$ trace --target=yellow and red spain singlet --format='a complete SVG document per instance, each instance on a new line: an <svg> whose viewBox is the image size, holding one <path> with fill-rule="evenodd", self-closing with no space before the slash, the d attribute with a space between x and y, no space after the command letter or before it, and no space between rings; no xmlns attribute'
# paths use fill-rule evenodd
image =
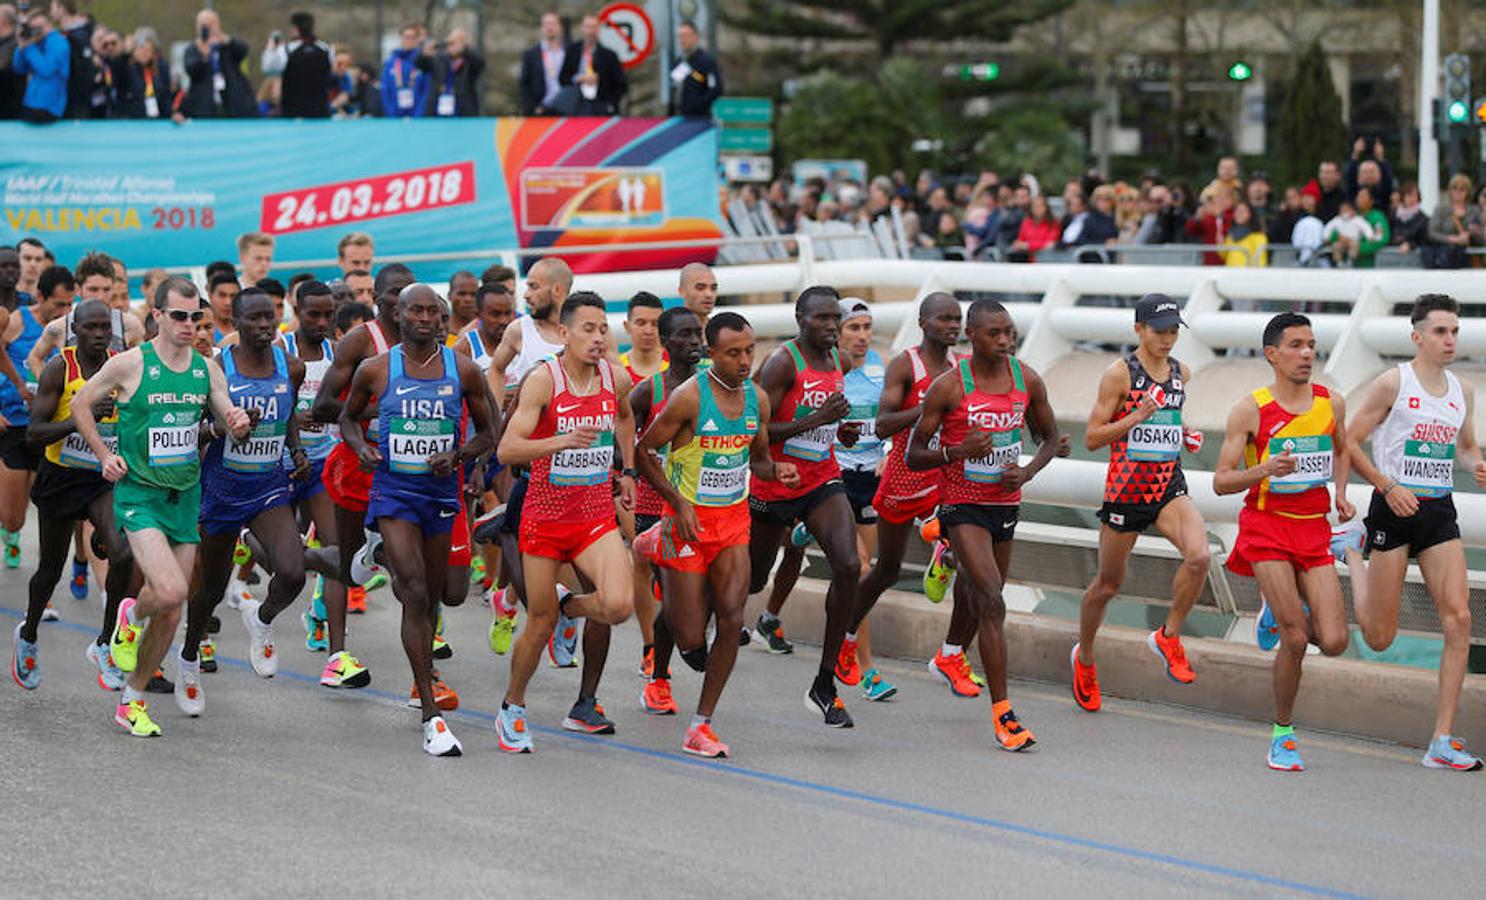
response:
<svg viewBox="0 0 1486 900"><path fill-rule="evenodd" d="M1289 475L1264 479L1249 489L1245 502L1247 508L1295 519L1325 518L1331 507L1330 485L1333 468L1333 437L1336 425L1329 393L1325 387L1313 384L1311 409L1298 414L1284 410L1267 387L1252 391L1259 413L1259 427L1245 449L1245 466L1253 467L1287 451L1295 458L1297 468Z"/></svg>

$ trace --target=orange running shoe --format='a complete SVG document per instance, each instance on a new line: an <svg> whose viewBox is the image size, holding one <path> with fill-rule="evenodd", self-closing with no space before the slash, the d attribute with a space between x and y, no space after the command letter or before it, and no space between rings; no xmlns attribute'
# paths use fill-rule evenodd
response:
<svg viewBox="0 0 1486 900"><path fill-rule="evenodd" d="M458 709L459 705L459 698L456 692L447 685L435 670L433 677L434 702L438 709L446 712ZM409 695L408 706L416 708L421 706L421 697L415 682Z"/></svg>
<svg viewBox="0 0 1486 900"><path fill-rule="evenodd" d="M654 646L645 649L639 671L640 677L645 679L649 679L653 677L654 669Z"/></svg>
<svg viewBox="0 0 1486 900"><path fill-rule="evenodd" d="M928 670L936 675L948 685L955 696L964 697L978 697L982 689L970 679L968 667L962 664L963 655L945 657L941 649L928 664Z"/></svg>
<svg viewBox="0 0 1486 900"><path fill-rule="evenodd" d="M1020 752L1032 749L1036 743L1034 735L1019 722L1009 700L1002 700L993 706L995 740L1000 748L1012 752Z"/></svg>
<svg viewBox="0 0 1486 900"><path fill-rule="evenodd" d="M1147 642L1149 649L1165 663L1167 676L1172 680L1181 684L1189 684L1195 681L1195 673L1188 662L1179 635L1166 636L1163 625L1148 635Z"/></svg>
<svg viewBox="0 0 1486 900"><path fill-rule="evenodd" d="M669 678L656 678L646 684L642 692L642 706L645 712L654 715L676 715L679 709L672 695Z"/></svg>
<svg viewBox="0 0 1486 900"><path fill-rule="evenodd" d="M1070 656L1070 662L1072 670L1072 690L1075 701L1079 707L1088 712L1097 712L1101 707L1101 697L1095 665L1082 663L1079 657L1080 644L1076 642Z"/></svg>
<svg viewBox="0 0 1486 900"><path fill-rule="evenodd" d="M367 612L366 597L366 591L364 587L357 586L347 588L347 612L350 614L363 614Z"/></svg>
<svg viewBox="0 0 1486 900"><path fill-rule="evenodd" d="M709 722L703 722L688 729L683 744L683 749L686 753L707 758L724 759L729 758L731 752L729 747L718 739Z"/></svg>
<svg viewBox="0 0 1486 900"><path fill-rule="evenodd" d="M854 686L860 683L862 676L862 671L857 656L858 642L848 639L843 639L835 666L835 678L848 686Z"/></svg>
<svg viewBox="0 0 1486 900"><path fill-rule="evenodd" d="M941 534L941 529L937 516L921 522L920 531L921 538L927 543L932 544L940 538Z"/></svg>

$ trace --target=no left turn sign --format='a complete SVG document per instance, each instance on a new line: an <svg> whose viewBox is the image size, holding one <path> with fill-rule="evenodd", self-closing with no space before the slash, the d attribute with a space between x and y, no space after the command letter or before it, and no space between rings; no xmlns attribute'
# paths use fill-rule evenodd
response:
<svg viewBox="0 0 1486 900"><path fill-rule="evenodd" d="M655 44L655 29L647 13L639 6L632 3L622 2L607 5L598 14L600 25L599 42L616 53L623 66L627 69L640 65L653 51Z"/></svg>

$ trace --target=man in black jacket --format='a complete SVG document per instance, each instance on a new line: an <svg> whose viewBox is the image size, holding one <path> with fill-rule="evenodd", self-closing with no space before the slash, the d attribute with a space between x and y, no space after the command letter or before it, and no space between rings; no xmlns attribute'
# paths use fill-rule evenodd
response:
<svg viewBox="0 0 1486 900"><path fill-rule="evenodd" d="M546 12L541 18L540 41L522 54L519 84L522 115L530 116L544 116L554 114L551 105L561 89L559 75L563 68L566 51L561 20L555 12Z"/></svg>
<svg viewBox="0 0 1486 900"><path fill-rule="evenodd" d="M446 41L420 54L416 61L417 67L428 73L431 85L426 102L425 117L470 117L479 115L481 106L481 88L480 81L485 63L482 57L470 51L468 35L463 29L455 29L450 32Z"/></svg>
<svg viewBox="0 0 1486 900"><path fill-rule="evenodd" d="M671 71L673 87L670 103L670 114L692 117L710 117L713 102L723 94L723 79L717 59L700 45L700 37L695 24L688 20L678 26L677 37L682 59Z"/></svg>
<svg viewBox="0 0 1486 900"><path fill-rule="evenodd" d="M190 80L190 86L181 105L181 113L188 118L211 118L215 117L246 118L256 117L257 109L253 90L243 71L243 63L249 52L247 43L224 33L217 13L211 10L203 10L197 14L195 41L185 49L184 68Z"/></svg>
<svg viewBox="0 0 1486 900"><path fill-rule="evenodd" d="M559 79L562 85L576 85L580 94L574 114L582 116L609 116L618 114L619 104L628 87L624 70L616 54L598 42L600 24L596 15L588 15L582 21L582 39L568 48Z"/></svg>
<svg viewBox="0 0 1486 900"><path fill-rule="evenodd" d="M26 79L26 75L17 75L13 69L15 52L18 45L19 17L16 8L8 4L0 4L0 120L12 120L20 117L21 101Z"/></svg>
<svg viewBox="0 0 1486 900"><path fill-rule="evenodd" d="M68 78L68 98L64 118L77 119L93 117L92 97L96 71L94 61L93 39L94 23L89 17L80 14L76 0L52 0L50 7L51 16L56 27L68 40L71 52L71 60Z"/></svg>
<svg viewBox="0 0 1486 900"><path fill-rule="evenodd" d="M325 118L329 116L329 98L333 83L330 47L314 37L314 17L308 12L296 12L289 19L297 37L287 46L287 62L282 76L281 113L284 118Z"/></svg>

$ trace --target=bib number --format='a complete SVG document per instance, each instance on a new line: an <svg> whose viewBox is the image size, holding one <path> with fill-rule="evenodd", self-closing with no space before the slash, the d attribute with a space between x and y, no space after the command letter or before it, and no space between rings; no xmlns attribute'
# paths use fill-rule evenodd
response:
<svg viewBox="0 0 1486 900"><path fill-rule="evenodd" d="M1274 494L1296 494L1323 487L1332 479L1333 451L1331 436L1324 435L1305 437L1277 437L1269 439L1268 454L1271 459L1289 450L1296 463L1296 469L1288 475L1271 477L1269 481L1269 491Z"/></svg>
<svg viewBox="0 0 1486 900"><path fill-rule="evenodd" d="M612 431L599 434L594 444L587 447L560 451L553 455L549 475L550 483L559 486L590 486L606 483L610 478L614 449Z"/></svg>
<svg viewBox="0 0 1486 900"><path fill-rule="evenodd" d="M1127 434L1127 459L1134 461L1163 462L1178 459L1183 443L1180 409L1161 409L1144 422L1136 424Z"/></svg>
<svg viewBox="0 0 1486 900"><path fill-rule="evenodd" d="M456 421L449 419L415 419L394 417L390 419L387 440L389 469L399 473L424 475L433 472L429 462L430 457L453 449L456 426Z"/></svg>
<svg viewBox="0 0 1486 900"><path fill-rule="evenodd" d="M224 438L222 461L224 468L234 472L259 474L272 471L280 466L284 450L286 427L284 422L272 423L260 423L243 442L234 441L231 437Z"/></svg>
<svg viewBox="0 0 1486 900"><path fill-rule="evenodd" d="M839 421L816 427L786 439L782 448L785 455L811 462L820 462L827 459L837 439ZM798 405L795 410L794 421L799 421L811 415L816 410Z"/></svg>
<svg viewBox="0 0 1486 900"><path fill-rule="evenodd" d="M408 111L412 110L414 103L414 91L409 87L404 87L397 90L396 95L397 105L400 110Z"/></svg>
<svg viewBox="0 0 1486 900"><path fill-rule="evenodd" d="M701 505L721 507L736 504L745 497L749 481L748 452L746 448L735 454L706 453L703 457L697 485L697 500Z"/></svg>
<svg viewBox="0 0 1486 900"><path fill-rule="evenodd" d="M148 460L151 467L175 467L189 465L196 461L197 447L198 423L194 420L186 424L163 421L176 418L168 413L159 419L159 424L152 423L148 429Z"/></svg>
<svg viewBox="0 0 1486 900"><path fill-rule="evenodd" d="M1454 442L1426 442L1408 439L1405 444L1399 483L1421 497L1447 497L1453 489L1453 478L1455 447Z"/></svg>
<svg viewBox="0 0 1486 900"><path fill-rule="evenodd" d="M101 464L88 443L76 431L64 437L60 451L60 463L68 467L97 471L101 469ZM98 430L110 454L117 454L117 437L113 423L98 423Z"/></svg>
<svg viewBox="0 0 1486 900"><path fill-rule="evenodd" d="M993 432L993 446L991 451L986 457L964 460L964 476L967 481L983 484L995 484L1001 481L1005 469L1018 464L1022 446L1020 429L1008 431Z"/></svg>

